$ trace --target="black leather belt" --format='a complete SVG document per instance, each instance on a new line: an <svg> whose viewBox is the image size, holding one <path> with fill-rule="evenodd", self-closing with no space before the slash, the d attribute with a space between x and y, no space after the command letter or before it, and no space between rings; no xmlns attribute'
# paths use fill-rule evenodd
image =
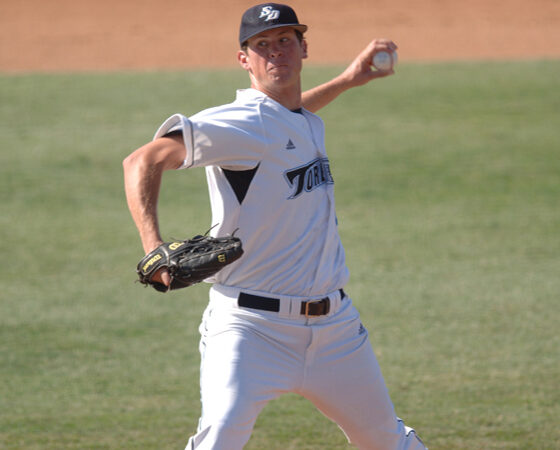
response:
<svg viewBox="0 0 560 450"><path fill-rule="evenodd" d="M276 312L280 312L280 299L276 298L264 297L241 292L238 297L238 305L241 307ZM318 300L302 301L301 303L300 314L307 316L319 316L328 314L330 310L330 299L326 297ZM342 301L346 295L342 288L339 291Z"/></svg>

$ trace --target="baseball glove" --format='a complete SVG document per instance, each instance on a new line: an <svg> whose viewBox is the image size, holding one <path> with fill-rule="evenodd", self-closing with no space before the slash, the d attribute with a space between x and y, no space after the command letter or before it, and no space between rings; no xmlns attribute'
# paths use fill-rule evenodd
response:
<svg viewBox="0 0 560 450"><path fill-rule="evenodd" d="M200 282L216 273L224 267L238 259L243 253L242 244L239 238L232 236L219 237L203 236L198 235L191 239L164 243L144 256L138 264L137 271L141 284L153 286L160 293L187 287ZM169 286L152 280L155 273L162 268L167 269L171 278L171 282Z"/></svg>

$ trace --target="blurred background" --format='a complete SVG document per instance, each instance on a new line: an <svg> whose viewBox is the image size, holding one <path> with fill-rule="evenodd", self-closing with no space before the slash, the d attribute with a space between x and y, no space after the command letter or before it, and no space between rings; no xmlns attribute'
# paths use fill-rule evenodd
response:
<svg viewBox="0 0 560 450"><path fill-rule="evenodd" d="M240 13L255 3L245 0L99 0L95 1L77 0L3 0L0 5L0 71L60 71L210 67L234 66ZM424 61L480 59L547 58L560 56L560 3L556 0L399 0L388 2L377 0L294 0L289 3L297 10L300 21L309 25L310 63L342 63L347 61L374 37L389 37L399 44L401 61Z"/></svg>

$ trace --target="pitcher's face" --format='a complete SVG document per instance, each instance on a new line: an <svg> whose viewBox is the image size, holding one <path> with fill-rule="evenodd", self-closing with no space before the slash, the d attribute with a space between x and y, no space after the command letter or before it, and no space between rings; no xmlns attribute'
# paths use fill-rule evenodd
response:
<svg viewBox="0 0 560 450"><path fill-rule="evenodd" d="M238 59L242 67L249 72L254 87L267 89L272 88L284 88L296 83L299 89L300 76L302 65L302 60L307 57L307 44L305 40L300 41L293 28L289 27L281 27L265 31L249 39L247 50L238 52Z"/></svg>

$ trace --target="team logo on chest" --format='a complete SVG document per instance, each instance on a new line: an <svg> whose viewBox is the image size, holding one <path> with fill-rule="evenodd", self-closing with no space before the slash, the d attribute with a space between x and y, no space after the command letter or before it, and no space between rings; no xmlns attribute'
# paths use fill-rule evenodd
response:
<svg viewBox="0 0 560 450"><path fill-rule="evenodd" d="M284 173L284 177L293 191L289 199L292 199L297 197L304 192L310 192L320 186L327 184L333 184L334 182L330 169L328 158L318 158L305 165L294 168L289 170Z"/></svg>

